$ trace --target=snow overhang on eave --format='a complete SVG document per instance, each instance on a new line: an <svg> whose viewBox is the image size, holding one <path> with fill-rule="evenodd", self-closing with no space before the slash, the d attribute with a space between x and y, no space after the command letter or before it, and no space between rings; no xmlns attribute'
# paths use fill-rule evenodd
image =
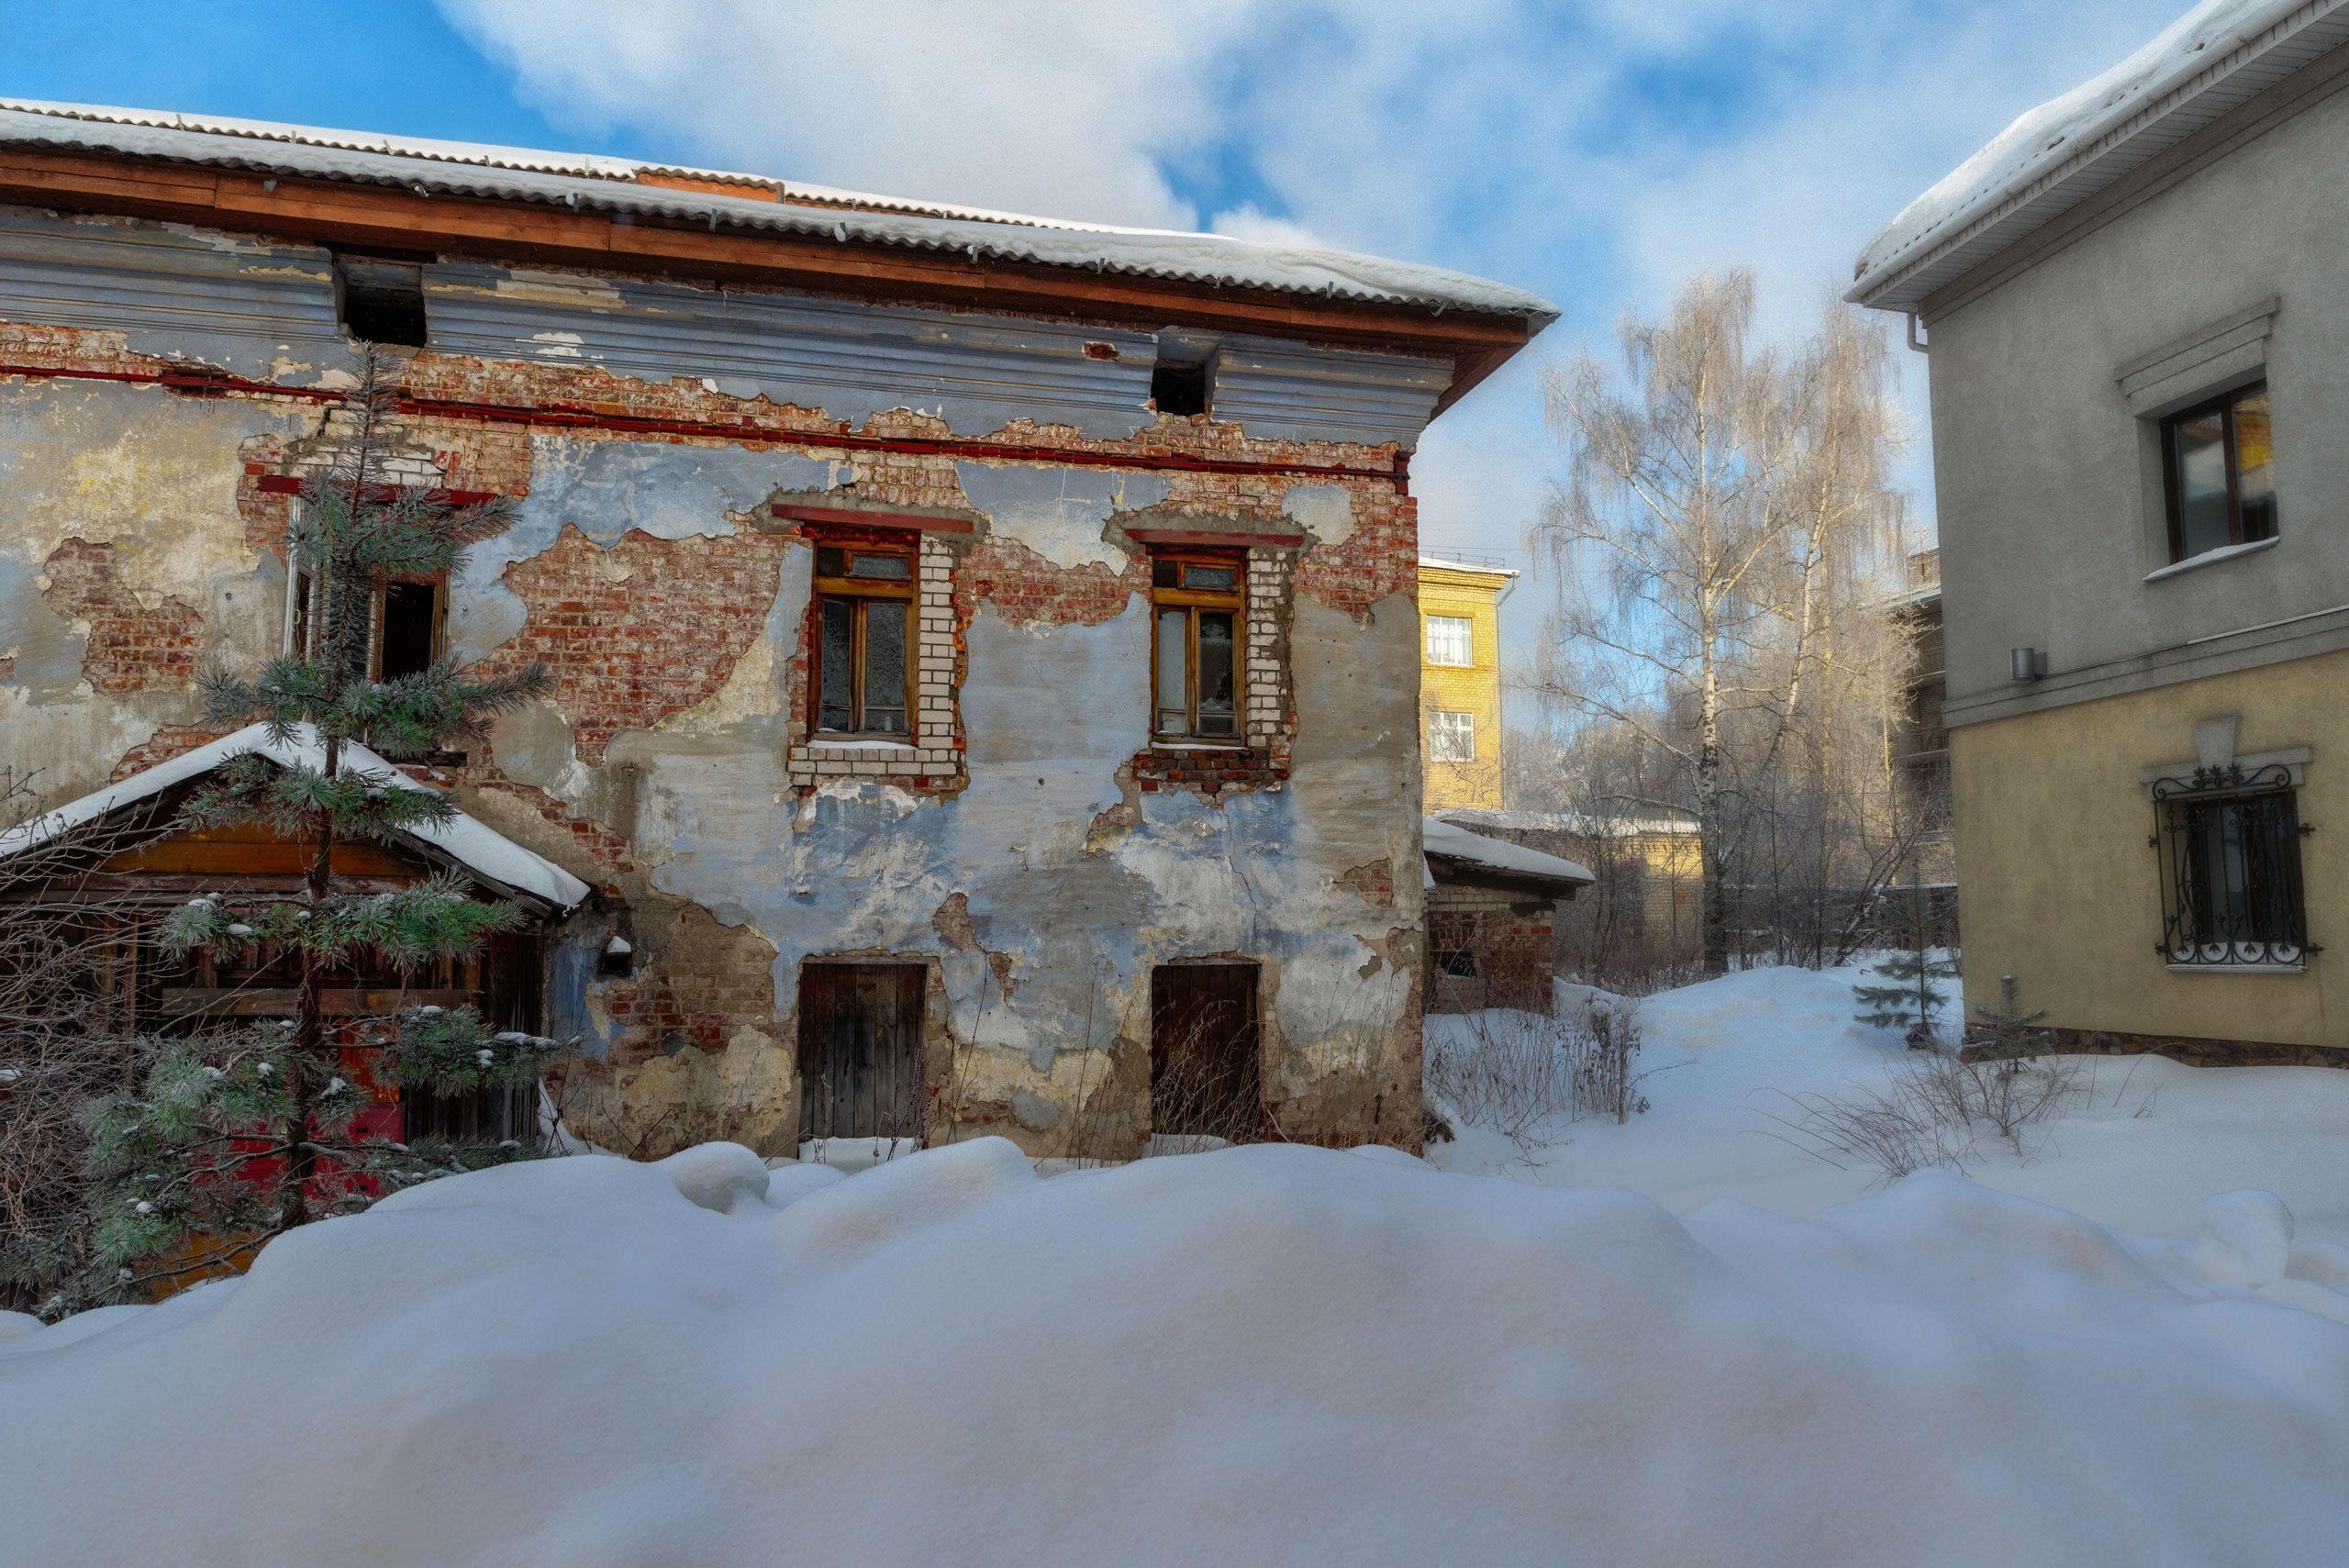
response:
<svg viewBox="0 0 2349 1568"><path fill-rule="evenodd" d="M273 740L265 725L256 724L139 772L0 833L0 861L67 838L77 830L211 773L236 757L251 752L284 766L296 762L322 768L324 749L304 734L290 741ZM446 822L397 836L423 855L458 868L494 893L561 915L579 907L594 891L587 884L460 810ZM340 763L344 772L382 774L391 787L439 794L411 778L362 745L345 741Z"/></svg>
<svg viewBox="0 0 2349 1568"><path fill-rule="evenodd" d="M1845 300L1872 308L1914 312L1934 294L2109 187L2262 91L2349 39L2349 0L2209 0L2127 59L2073 91L2032 110L1904 209L1860 254Z"/></svg>

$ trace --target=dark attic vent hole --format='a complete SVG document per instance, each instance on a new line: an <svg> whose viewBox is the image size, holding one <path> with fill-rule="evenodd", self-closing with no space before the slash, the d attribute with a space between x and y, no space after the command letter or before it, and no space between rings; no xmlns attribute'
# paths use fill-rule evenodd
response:
<svg viewBox="0 0 2349 1568"><path fill-rule="evenodd" d="M335 267L340 319L344 329L362 342L422 348L427 339L427 321L420 263L415 261L345 254L336 257Z"/></svg>
<svg viewBox="0 0 2349 1568"><path fill-rule="evenodd" d="M1157 413L1177 416L1201 415L1208 411L1208 368L1203 361L1182 362L1161 360L1153 369L1150 393Z"/></svg>

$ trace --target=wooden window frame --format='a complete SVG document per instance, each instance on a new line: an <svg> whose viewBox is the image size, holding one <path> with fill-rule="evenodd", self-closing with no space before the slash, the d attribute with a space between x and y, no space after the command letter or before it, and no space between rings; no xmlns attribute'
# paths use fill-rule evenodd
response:
<svg viewBox="0 0 2349 1568"><path fill-rule="evenodd" d="M2244 538L2241 488L2241 456L2235 413L2237 406L2250 397L2269 392L2266 381L2252 382L2163 417L2159 421L2163 475L2170 558L2173 565L2193 558L2184 552L2182 506L2177 463L2176 435L2180 425L2217 412L2221 421L2221 446L2225 465L2228 528L2228 543L2211 549L2234 548L2278 537L2280 528L2272 506L2267 532L2252 540Z"/></svg>
<svg viewBox="0 0 2349 1568"><path fill-rule="evenodd" d="M921 566L918 537L899 538L890 534L826 530L812 537L818 565L824 550L837 549L854 554L899 557L907 562L907 576L903 581L817 574L812 575L807 624L808 680L807 722L810 743L819 743L827 737L847 740L886 740L912 747L918 742L920 650L918 604ZM897 605L905 617L903 729L876 731L866 729L866 628L873 603ZM851 607L850 729L827 728L823 723L824 698L823 618L826 599L846 600Z"/></svg>
<svg viewBox="0 0 2349 1568"><path fill-rule="evenodd" d="M430 658L436 662L447 654L450 590L447 573L423 576L379 577L371 590L365 680L381 682L384 624L388 590L394 584L429 585L432 589ZM290 580L284 645L287 656L317 657L318 626L310 610L309 598L315 590L316 573L297 567Z"/></svg>
<svg viewBox="0 0 2349 1568"><path fill-rule="evenodd" d="M1209 742L1227 740L1233 749L1246 747L1246 594L1248 562L1246 550L1159 546L1150 550L1152 639L1147 675L1151 733L1154 740ZM1228 737L1203 735L1199 729L1198 651L1200 613L1230 613L1233 626L1233 733ZM1186 731L1162 730L1158 683L1160 662L1160 610L1168 608L1186 609ZM1235 586L1229 591L1159 586L1155 579L1162 562L1182 566L1197 565L1231 571Z"/></svg>

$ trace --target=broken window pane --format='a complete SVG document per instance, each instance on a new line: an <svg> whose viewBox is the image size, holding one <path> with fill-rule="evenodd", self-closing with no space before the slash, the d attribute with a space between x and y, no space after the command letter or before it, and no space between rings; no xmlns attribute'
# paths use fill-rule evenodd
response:
<svg viewBox="0 0 2349 1568"><path fill-rule="evenodd" d="M1168 607L1159 609L1156 650L1157 668L1155 679L1158 731L1166 734L1188 734L1187 657L1188 653L1188 611Z"/></svg>
<svg viewBox="0 0 2349 1568"><path fill-rule="evenodd" d="M862 728L866 732L902 734L907 732L907 639L909 606L901 601L868 600L865 605L864 701Z"/></svg>
<svg viewBox="0 0 2349 1568"><path fill-rule="evenodd" d="M1198 734L1223 737L1237 735L1235 691L1236 670L1233 613L1203 610L1197 614Z"/></svg>
<svg viewBox="0 0 2349 1568"><path fill-rule="evenodd" d="M846 731L853 727L852 699L853 684L852 629L854 601L827 596L821 600L821 636L818 660L821 683L818 718L819 728Z"/></svg>
<svg viewBox="0 0 2349 1568"><path fill-rule="evenodd" d="M843 577L847 575L847 552L842 547L818 547L816 558L816 574L824 577Z"/></svg>

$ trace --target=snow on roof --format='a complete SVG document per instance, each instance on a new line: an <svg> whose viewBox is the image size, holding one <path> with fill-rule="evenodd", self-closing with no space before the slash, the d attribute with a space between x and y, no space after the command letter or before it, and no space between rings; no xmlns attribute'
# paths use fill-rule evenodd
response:
<svg viewBox="0 0 2349 1568"><path fill-rule="evenodd" d="M256 753L285 765L324 766L324 752L308 726L299 727L300 739L284 744L272 739L266 725L255 724L139 772L0 834L0 859L50 841L80 826L212 772L240 754ZM432 846L486 881L568 911L585 900L590 886L548 860L509 840L461 810L444 824L416 829L410 836ZM394 787L435 794L362 745L346 740L341 758L343 767L383 774Z"/></svg>
<svg viewBox="0 0 2349 1568"><path fill-rule="evenodd" d="M1859 255L1849 300L1883 308L1911 309L1928 294L2078 204L2220 115L2349 38L2349 0L2205 0L2119 64L2026 114L1903 210Z"/></svg>
<svg viewBox="0 0 2349 1568"><path fill-rule="evenodd" d="M844 243L876 244L999 260L1353 300L1523 317L1537 327L1557 318L1557 306L1531 292L1445 269L1308 246L1252 241L1217 235L1080 223L853 192L757 175L610 158L149 110L0 97L0 142L258 170L285 175L397 185L419 192L563 206L728 227L827 236ZM739 196L651 183L662 175L742 187Z"/></svg>
<svg viewBox="0 0 2349 1568"><path fill-rule="evenodd" d="M1510 876L1534 878L1578 886L1592 884L1596 879L1586 868L1563 858L1507 841L1489 838L1440 818L1431 817L1423 819L1423 850L1428 856L1469 864Z"/></svg>
<svg viewBox="0 0 2349 1568"><path fill-rule="evenodd" d="M1504 810L1482 808L1449 808L1440 814L1443 820L1470 828L1560 832L1587 837L1620 837L1643 833L1690 833L1698 830L1694 814L1667 807L1642 806L1624 813L1613 815L1571 811Z"/></svg>
<svg viewBox="0 0 2349 1568"><path fill-rule="evenodd" d="M1419 568L1453 571L1510 578L1514 579L1521 574L1517 568L1497 564L1436 556L1421 555L1417 563Z"/></svg>

